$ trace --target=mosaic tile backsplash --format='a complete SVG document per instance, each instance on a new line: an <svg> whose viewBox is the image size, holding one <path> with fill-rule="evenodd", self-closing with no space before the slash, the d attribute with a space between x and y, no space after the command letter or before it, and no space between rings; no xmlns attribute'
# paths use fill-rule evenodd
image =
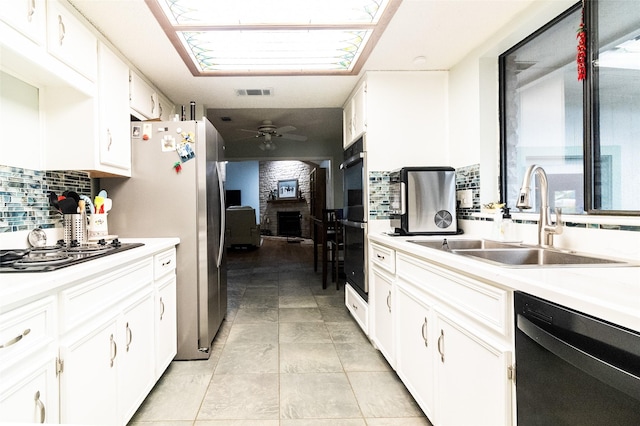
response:
<svg viewBox="0 0 640 426"><path fill-rule="evenodd" d="M469 208L457 208L457 216L458 220L472 220L472 213L480 212L481 208L480 197L480 164L473 164L473 165L462 167L456 169L456 191L463 190L472 190L473 198L473 207Z"/></svg>
<svg viewBox="0 0 640 426"><path fill-rule="evenodd" d="M389 207L390 207L390 171L369 171L369 220L377 220L390 219ZM480 212L480 164L474 164L474 165L463 167L456 170L456 190L473 189L473 208L463 209L458 209L457 213L458 219L470 219L472 212Z"/></svg>
<svg viewBox="0 0 640 426"><path fill-rule="evenodd" d="M473 164L473 165L462 167L456 169L456 191L463 190L472 190L473 198L473 204L471 208L457 208L457 216L458 220L466 220L493 221L493 217L488 217L484 215L473 215L481 212L480 191L480 164ZM390 191L389 187L390 183L390 172L382 171L369 171L369 220L375 220L390 219L389 211L390 201L389 195ZM582 228L610 230L616 230L640 232L640 226L630 225L594 224L590 224L566 221L563 226L578 228ZM514 223L527 224L537 224L536 220L514 220Z"/></svg>
<svg viewBox="0 0 640 426"><path fill-rule="evenodd" d="M42 171L19 168L0 165L0 233L30 230L38 227L45 228L62 227L61 216L49 204L48 197L50 190L60 195L65 191L75 191L80 194L91 195L91 180L88 173L79 171Z"/></svg>

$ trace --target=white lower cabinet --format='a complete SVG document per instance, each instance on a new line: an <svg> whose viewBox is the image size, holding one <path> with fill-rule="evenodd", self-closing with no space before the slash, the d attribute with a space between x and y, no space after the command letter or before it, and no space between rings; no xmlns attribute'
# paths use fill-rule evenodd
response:
<svg viewBox="0 0 640 426"><path fill-rule="evenodd" d="M97 324L79 338L69 338L67 342L63 342L59 353L64 362L64 369L60 376L60 418L62 423L77 424L119 424L117 406L117 375L115 371L115 360L119 349L117 341L118 330L115 317L108 321Z"/></svg>
<svg viewBox="0 0 640 426"><path fill-rule="evenodd" d="M155 309L156 347L155 375L158 379L169 365L177 353L177 330L176 325L177 321L176 302L176 278L175 273L171 273L157 284L157 289Z"/></svg>
<svg viewBox="0 0 640 426"><path fill-rule="evenodd" d="M396 292L396 307L397 311L396 326L397 331L396 364L396 372L423 411L430 419L434 419L435 365L435 355L437 340L433 323L433 309L424 295L418 293L409 286L399 281Z"/></svg>
<svg viewBox="0 0 640 426"><path fill-rule="evenodd" d="M154 295L152 291L146 290L142 295L126 308L119 324L119 334L121 345L120 357L115 359L118 373L117 392L119 399L118 404L121 414L120 423L125 424L129 421L143 401L155 383L155 326L152 320L154 316Z"/></svg>
<svg viewBox="0 0 640 426"><path fill-rule="evenodd" d="M154 254L86 276L76 276L56 291L52 291L35 300L0 307L0 423L52 423L98 425L126 425L130 420L176 354L177 337L175 247Z"/></svg>
<svg viewBox="0 0 640 426"><path fill-rule="evenodd" d="M14 370L15 375L8 372L2 373L2 384L0 388L0 423L58 423L58 384L56 376L56 358L46 358L35 359L27 359L24 364Z"/></svg>
<svg viewBox="0 0 640 426"><path fill-rule="evenodd" d="M391 366L395 368L394 322L396 316L394 310L395 310L394 277L370 263L371 268L371 272L369 281L370 285L370 302L373 306L373 330L371 334L372 340L383 354Z"/></svg>
<svg viewBox="0 0 640 426"><path fill-rule="evenodd" d="M154 365L154 336L153 312L154 302L152 290L148 288L127 299L124 309L116 311L113 317L99 321L63 341L60 351L64 364L60 379L61 422L73 424L102 424L107 425L126 424L133 415L155 382Z"/></svg>
<svg viewBox="0 0 640 426"><path fill-rule="evenodd" d="M510 389L511 383L508 377L508 370L511 360L511 352L502 344L486 336L482 332L436 310L436 383L435 402L437 409L434 422L439 425L474 425L478 426L511 425Z"/></svg>
<svg viewBox="0 0 640 426"><path fill-rule="evenodd" d="M395 257L395 275L384 271L375 263L370 264L372 312L372 339L387 359L423 411L435 426L512 425L512 382L509 375L512 362L512 330L510 325L510 297L506 291L439 266L405 253L396 252Z"/></svg>

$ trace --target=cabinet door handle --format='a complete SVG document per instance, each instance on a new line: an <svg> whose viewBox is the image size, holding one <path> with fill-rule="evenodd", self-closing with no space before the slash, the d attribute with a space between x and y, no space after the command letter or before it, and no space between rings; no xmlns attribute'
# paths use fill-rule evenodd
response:
<svg viewBox="0 0 640 426"><path fill-rule="evenodd" d="M438 344L438 352L440 353L441 359L441 361L443 364L445 360L444 355L444 333L442 329L441 328L441 333L438 339L437 346Z"/></svg>
<svg viewBox="0 0 640 426"><path fill-rule="evenodd" d="M384 260L385 258L385 256L378 254L376 254L377 258L381 260Z"/></svg>
<svg viewBox="0 0 640 426"><path fill-rule="evenodd" d="M107 147L107 151L110 151L112 144L112 135L109 128L106 129L107 133L108 142Z"/></svg>
<svg viewBox="0 0 640 426"><path fill-rule="evenodd" d="M42 402L40 398L40 394L39 390L36 392L34 397L36 409L39 414L39 423L45 423L46 416L46 412L44 403Z"/></svg>
<svg viewBox="0 0 640 426"><path fill-rule="evenodd" d="M390 303L391 296L391 292L389 289L388 295L386 301L388 307L388 311L391 312L391 301Z"/></svg>
<svg viewBox="0 0 640 426"><path fill-rule="evenodd" d="M27 329L23 331L23 333L9 340L2 344L0 344L0 349L8 347L13 345L19 342L24 337L30 333L32 331L29 329Z"/></svg>
<svg viewBox="0 0 640 426"><path fill-rule="evenodd" d="M113 334L111 334L110 337L110 347L111 351L110 355L110 367L114 367L114 362L117 355L117 345L114 339Z"/></svg>
<svg viewBox="0 0 640 426"><path fill-rule="evenodd" d="M59 23L58 28L59 26L59 44L62 46L66 33L66 31L62 16L60 15L58 15L58 19Z"/></svg>
<svg viewBox="0 0 640 426"><path fill-rule="evenodd" d="M126 348L126 352L128 352L131 344L132 342L132 332L128 322L126 324L126 333L127 337Z"/></svg>
<svg viewBox="0 0 640 426"><path fill-rule="evenodd" d="M165 311L165 305L163 301L162 297L160 297L160 304L161 308L160 319L162 321Z"/></svg>
<svg viewBox="0 0 640 426"><path fill-rule="evenodd" d="M28 5L27 18L28 22L32 22L32 19L35 12L36 5L35 0L30 0Z"/></svg>
<svg viewBox="0 0 640 426"><path fill-rule="evenodd" d="M352 304L353 309L357 311L358 307L356 304Z"/></svg>
<svg viewBox="0 0 640 426"><path fill-rule="evenodd" d="M171 259L167 260L167 261L162 263L162 267L165 267L171 264Z"/></svg>
<svg viewBox="0 0 640 426"><path fill-rule="evenodd" d="M425 316L424 322L421 328L421 332L425 345L425 347L428 347L428 321L426 317Z"/></svg>

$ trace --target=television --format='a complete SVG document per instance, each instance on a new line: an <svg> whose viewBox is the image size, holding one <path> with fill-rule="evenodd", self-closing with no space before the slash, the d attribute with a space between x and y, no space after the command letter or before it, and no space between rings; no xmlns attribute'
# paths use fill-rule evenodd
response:
<svg viewBox="0 0 640 426"><path fill-rule="evenodd" d="M225 190L225 207L227 208L231 206L240 206L241 204L241 190Z"/></svg>

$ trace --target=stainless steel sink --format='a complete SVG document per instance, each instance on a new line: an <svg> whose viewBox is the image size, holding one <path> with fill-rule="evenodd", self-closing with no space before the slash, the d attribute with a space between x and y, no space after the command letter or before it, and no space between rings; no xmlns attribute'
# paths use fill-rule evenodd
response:
<svg viewBox="0 0 640 426"><path fill-rule="evenodd" d="M426 247L443 250L456 250L479 249L511 248L518 247L517 244L480 239L445 239L441 240L430 241L410 240L409 242Z"/></svg>
<svg viewBox="0 0 640 426"><path fill-rule="evenodd" d="M547 266L564 267L577 266L581 267L592 266L602 267L607 266L636 266L628 262L578 254L565 252L552 249L538 248L522 248L498 249L472 249L452 250L452 253L472 257L504 266L517 267L530 267Z"/></svg>

